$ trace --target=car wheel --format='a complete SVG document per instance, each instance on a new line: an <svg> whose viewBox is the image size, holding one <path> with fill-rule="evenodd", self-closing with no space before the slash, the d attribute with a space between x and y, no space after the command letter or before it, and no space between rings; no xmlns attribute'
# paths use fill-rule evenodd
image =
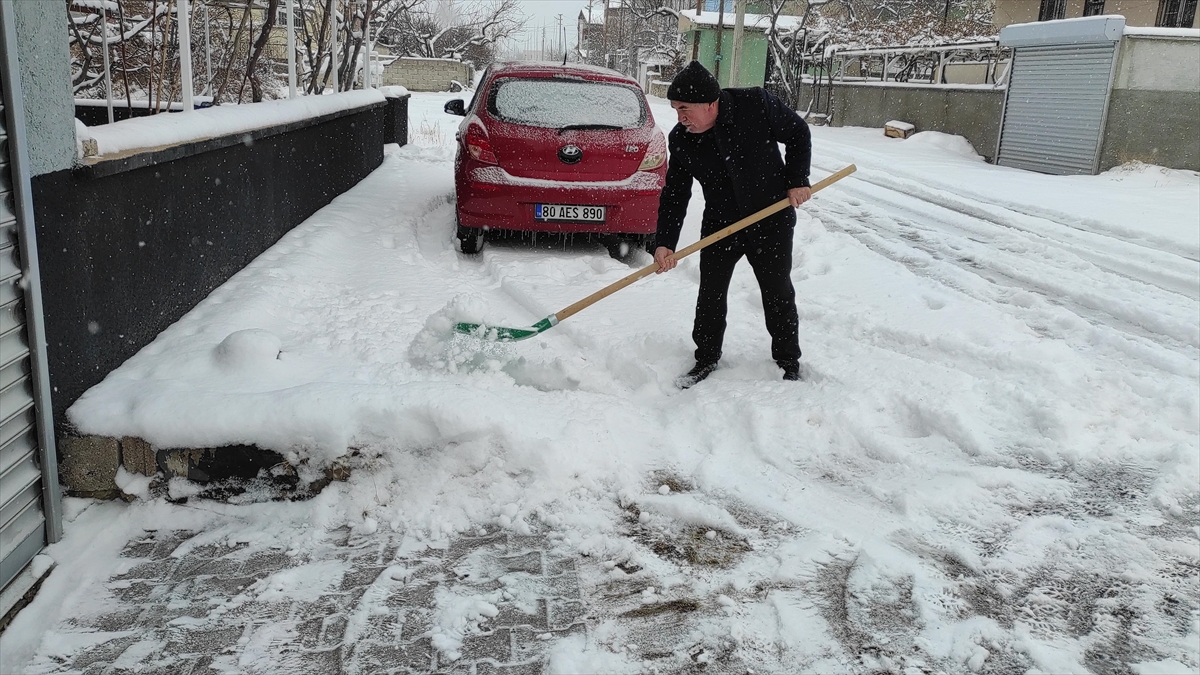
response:
<svg viewBox="0 0 1200 675"><path fill-rule="evenodd" d="M457 227L457 237L460 243L461 252L466 255L474 255L479 253L483 249L485 240L485 234L483 229L477 228L470 228L459 225Z"/></svg>

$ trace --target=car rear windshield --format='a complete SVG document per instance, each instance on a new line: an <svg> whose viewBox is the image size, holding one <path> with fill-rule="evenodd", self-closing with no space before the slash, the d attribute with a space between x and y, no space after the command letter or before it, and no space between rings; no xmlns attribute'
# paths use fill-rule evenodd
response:
<svg viewBox="0 0 1200 675"><path fill-rule="evenodd" d="M594 125L632 128L641 126L645 120L645 107L640 92L627 86L589 81L545 78L529 79L504 78L494 87L489 100L489 112L504 121L538 127L557 128L580 125Z"/></svg>

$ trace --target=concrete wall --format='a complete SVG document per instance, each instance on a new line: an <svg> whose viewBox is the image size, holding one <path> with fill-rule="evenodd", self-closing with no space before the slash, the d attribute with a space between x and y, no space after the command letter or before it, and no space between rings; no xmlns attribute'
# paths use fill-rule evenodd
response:
<svg viewBox="0 0 1200 675"><path fill-rule="evenodd" d="M36 176L32 182L48 344L47 349L55 424L60 437L71 432L63 413L75 400L296 225L362 179L382 163L387 103L378 104L287 125L254 130L248 144L241 133Z"/></svg>
<svg viewBox="0 0 1200 675"><path fill-rule="evenodd" d="M21 0L12 3L15 13L18 57L25 111L27 142L31 174L35 176L72 167L76 157L73 95L71 83L67 34L68 20L66 4L60 0Z"/></svg>
<svg viewBox="0 0 1200 675"><path fill-rule="evenodd" d="M1104 14L1121 15L1126 18L1126 24L1132 26L1153 27L1156 23L1159 1L1155 0L1106 0L1103 11ZM997 30L1007 25L1018 23L1037 22L1042 0L996 0L996 5L993 22ZM1077 18L1083 16L1084 0L1067 0L1065 18ZM1200 13L1191 25L1194 29L1200 21Z"/></svg>
<svg viewBox="0 0 1200 675"><path fill-rule="evenodd" d="M994 159L1005 92L1001 89L971 89L942 86L887 85L864 83L838 83L834 86L830 108L832 126L857 126L882 128L890 119L912 123L918 131L935 131L964 136L978 153L990 161ZM800 93L799 100L806 104L813 96L806 86Z"/></svg>
<svg viewBox="0 0 1200 675"><path fill-rule="evenodd" d="M997 30L1007 25L1037 21L1040 4L1040 0L997 0L993 18L993 23Z"/></svg>
<svg viewBox="0 0 1200 675"><path fill-rule="evenodd" d="M1114 89L1131 89L1161 91L1197 91L1200 87L1200 38L1165 37L1130 35L1123 38L1114 81Z"/></svg>
<svg viewBox="0 0 1200 675"><path fill-rule="evenodd" d="M450 91L453 80L467 86L471 84L472 71L468 65L461 62L447 59L436 59L401 57L384 68L383 81L384 86L401 85L412 91Z"/></svg>
<svg viewBox="0 0 1200 675"><path fill-rule="evenodd" d="M1200 71L1200 39L1125 36L1121 45L1101 153L1100 171L1134 160L1174 168L1200 170L1200 90L1197 86L1197 75Z"/></svg>

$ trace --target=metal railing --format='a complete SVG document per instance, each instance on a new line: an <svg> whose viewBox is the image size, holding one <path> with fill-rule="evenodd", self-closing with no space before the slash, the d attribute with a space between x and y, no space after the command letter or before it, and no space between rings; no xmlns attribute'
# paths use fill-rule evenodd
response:
<svg viewBox="0 0 1200 675"><path fill-rule="evenodd" d="M1000 46L996 39L935 45L903 45L867 48L846 48L817 39L808 49L791 53L783 64L771 60L771 76L766 84L767 88L787 101L814 124L826 123L830 111L834 87L842 84L877 83L888 85L910 85L1002 88L1006 86L1012 55L1011 48Z"/></svg>
<svg viewBox="0 0 1200 675"><path fill-rule="evenodd" d="M1011 48L1001 47L996 39L939 45L893 46L859 49L829 48L827 58L831 59L830 78L832 82L864 82L871 81L939 85L967 84L1001 86L1005 84L1011 59Z"/></svg>

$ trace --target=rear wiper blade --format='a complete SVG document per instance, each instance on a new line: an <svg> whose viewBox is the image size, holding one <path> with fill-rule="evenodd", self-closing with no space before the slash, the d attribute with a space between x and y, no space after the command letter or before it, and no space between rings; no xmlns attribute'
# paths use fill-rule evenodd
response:
<svg viewBox="0 0 1200 675"><path fill-rule="evenodd" d="M568 130L618 130L624 128L618 125L600 124L573 124L571 125L567 125L558 129L558 133L560 134Z"/></svg>

